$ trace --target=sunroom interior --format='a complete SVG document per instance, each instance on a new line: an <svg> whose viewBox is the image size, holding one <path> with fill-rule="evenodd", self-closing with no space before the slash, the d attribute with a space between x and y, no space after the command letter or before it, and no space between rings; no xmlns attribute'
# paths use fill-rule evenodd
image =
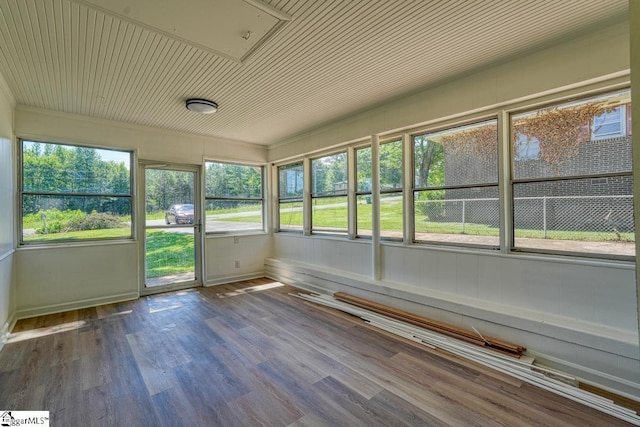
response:
<svg viewBox="0 0 640 427"><path fill-rule="evenodd" d="M640 188L634 171L640 167L640 150L634 150L632 135L639 132L640 80L640 29L640 1L495 2L338 2L322 9L312 1L242 1L224 12L241 14L228 28L217 8L206 12L217 16L210 33L186 25L199 14L176 11L168 4L157 14L128 2L123 10L101 0L0 1L0 349L19 319L122 301L193 286L215 286L262 276L326 295L340 290L451 324L477 328L486 334L524 344L539 362L630 399L640 400L639 282L636 276L638 210L633 201ZM151 274L150 249L153 238L187 236L192 258L188 272ZM63 169L62 158L82 149L123 174L123 186L116 189L98 175L72 189L73 173L87 172L80 163ZM105 234L70 232L66 223L58 227L54 212L67 209L81 216L122 215L118 227ZM190 197L162 196L162 179L175 179L187 175ZM207 98L219 104L215 114L198 114L184 108L188 98ZM170 205L193 205L190 218L166 217Z"/></svg>

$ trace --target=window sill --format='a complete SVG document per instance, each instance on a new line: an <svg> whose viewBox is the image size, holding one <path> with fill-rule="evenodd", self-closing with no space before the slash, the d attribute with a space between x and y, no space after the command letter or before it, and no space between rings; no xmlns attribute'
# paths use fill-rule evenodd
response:
<svg viewBox="0 0 640 427"><path fill-rule="evenodd" d="M136 239L119 239L117 240L99 240L71 242L34 243L26 245L21 245L16 248L16 252L38 250L59 249L84 247L92 247L117 245L132 244L137 244Z"/></svg>
<svg viewBox="0 0 640 427"><path fill-rule="evenodd" d="M243 231L239 230L239 231L212 232L205 233L205 239L225 238L241 236L265 236L269 234L261 230L249 231Z"/></svg>

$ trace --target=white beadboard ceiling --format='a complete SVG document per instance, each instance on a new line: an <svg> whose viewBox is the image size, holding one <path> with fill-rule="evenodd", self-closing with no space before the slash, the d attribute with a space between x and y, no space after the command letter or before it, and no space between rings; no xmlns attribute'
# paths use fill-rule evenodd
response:
<svg viewBox="0 0 640 427"><path fill-rule="evenodd" d="M117 0L118 7L107 8L104 0L0 0L0 68L18 104L135 124L267 145L277 143L346 115L352 114L406 94L579 34L626 19L628 0L361 0L218 0L200 13L182 14L172 29L168 17L177 16L171 1ZM190 97L208 98L220 104L218 113L201 116L186 110L183 102ZM235 15L232 9L245 8L245 3L270 11L282 25L272 28L253 16ZM248 30L259 39L255 47L243 48L240 39ZM203 31L189 32L185 26L185 16L201 29L211 28L209 41ZM235 21L224 31L211 29L212 22ZM219 46L232 46L240 50L231 56L221 52ZM184 8L195 7L203 0L186 0L178 3Z"/></svg>

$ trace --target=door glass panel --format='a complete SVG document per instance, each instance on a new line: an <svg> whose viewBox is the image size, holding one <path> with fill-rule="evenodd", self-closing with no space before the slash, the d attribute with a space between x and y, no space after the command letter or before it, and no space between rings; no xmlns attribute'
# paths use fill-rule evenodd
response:
<svg viewBox="0 0 640 427"><path fill-rule="evenodd" d="M195 280L194 233L194 227L172 227L168 229L146 229L146 287L172 284Z"/></svg>
<svg viewBox="0 0 640 427"><path fill-rule="evenodd" d="M146 168L145 173L145 256L146 286L151 287L176 284L196 280L196 257L195 253L196 249L195 240L197 227L195 199L195 172L165 169Z"/></svg>

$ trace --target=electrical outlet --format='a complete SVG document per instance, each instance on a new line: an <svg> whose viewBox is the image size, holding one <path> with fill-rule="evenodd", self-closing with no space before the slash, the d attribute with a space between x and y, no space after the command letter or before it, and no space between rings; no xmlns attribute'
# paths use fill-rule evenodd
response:
<svg viewBox="0 0 640 427"><path fill-rule="evenodd" d="M239 238L238 236L234 236L234 244L238 244L239 242Z"/></svg>
<svg viewBox="0 0 640 427"><path fill-rule="evenodd" d="M235 268L240 268L240 262L239 260L235 260Z"/></svg>

